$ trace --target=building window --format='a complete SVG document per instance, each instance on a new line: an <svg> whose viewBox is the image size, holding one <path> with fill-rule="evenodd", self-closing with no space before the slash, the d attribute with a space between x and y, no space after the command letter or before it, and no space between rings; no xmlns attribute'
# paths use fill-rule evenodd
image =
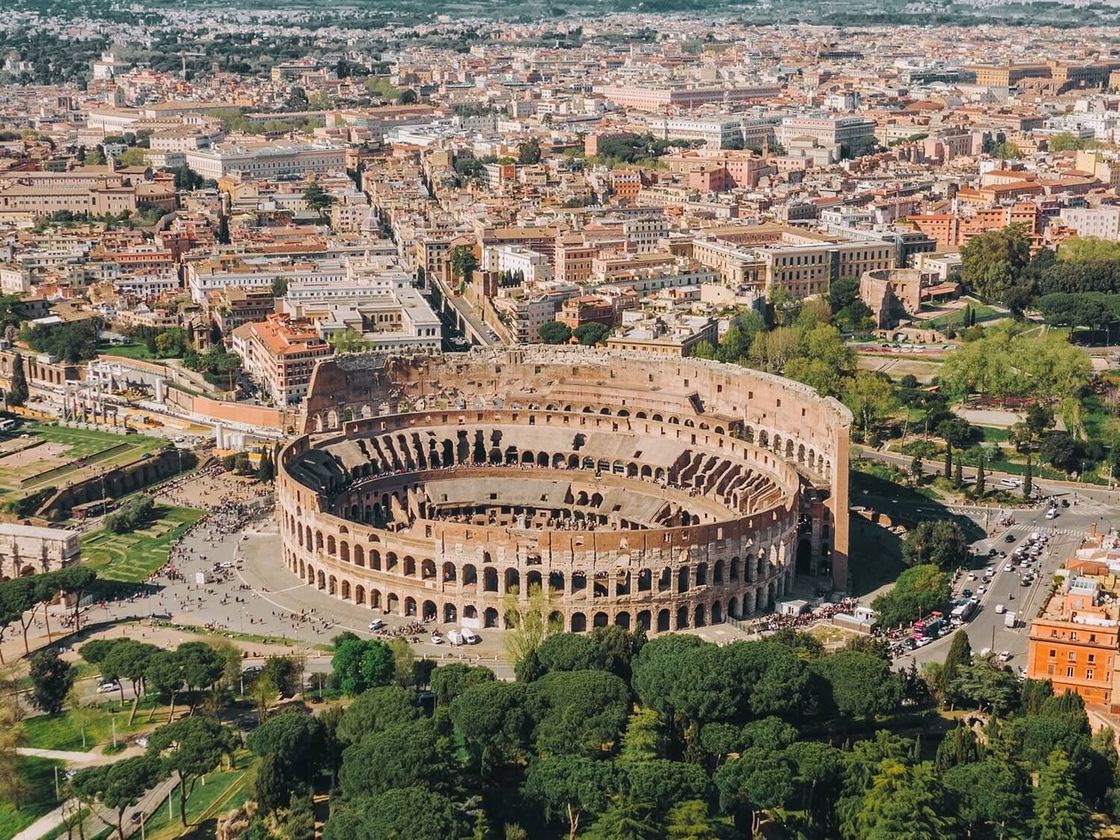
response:
<svg viewBox="0 0 1120 840"><path fill-rule="evenodd" d="M1086 674L1086 679L1089 680L1093 680L1094 678L1094 673L1093 669L1087 669Z"/></svg>
<svg viewBox="0 0 1120 840"><path fill-rule="evenodd" d="M1067 668L1066 677L1070 678L1074 677L1074 669L1072 666Z"/></svg>
<svg viewBox="0 0 1120 840"><path fill-rule="evenodd" d="M1072 662L1076 661L1076 656L1075 652L1069 652L1067 655L1067 661Z"/></svg>

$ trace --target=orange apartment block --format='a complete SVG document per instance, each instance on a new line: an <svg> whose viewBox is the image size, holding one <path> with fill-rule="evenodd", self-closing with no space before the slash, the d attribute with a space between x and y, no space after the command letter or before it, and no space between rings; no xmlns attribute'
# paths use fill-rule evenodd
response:
<svg viewBox="0 0 1120 840"><path fill-rule="evenodd" d="M1051 680L1055 694L1072 691L1080 695L1086 703L1104 706L1114 713L1120 712L1120 605L1114 597L1120 590L1120 535L1111 533L1102 537L1091 534L1067 566L1068 576L1059 590L1052 595L1037 618L1031 621L1028 646L1027 677Z"/></svg>

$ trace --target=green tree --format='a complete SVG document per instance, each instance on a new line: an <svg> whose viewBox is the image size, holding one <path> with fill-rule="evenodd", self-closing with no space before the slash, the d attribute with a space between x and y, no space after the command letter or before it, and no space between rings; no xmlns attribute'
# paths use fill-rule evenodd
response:
<svg viewBox="0 0 1120 840"><path fill-rule="evenodd" d="M1021 157L1021 151L1017 144L1010 141L1005 141L996 146L992 152L993 157L1000 159L1011 159Z"/></svg>
<svg viewBox="0 0 1120 840"><path fill-rule="evenodd" d="M418 719L421 715L417 692L395 685L386 685L365 690L344 711L338 725L337 736L344 744L358 743L368 734L382 732L391 727Z"/></svg>
<svg viewBox="0 0 1120 840"><path fill-rule="evenodd" d="M883 375L868 371L859 370L848 380L843 389L843 401L852 412L866 436L895 409L897 404L894 387L889 378Z"/></svg>
<svg viewBox="0 0 1120 840"><path fill-rule="evenodd" d="M321 722L311 715L301 711L292 710L277 715L249 733L245 743L254 753L261 756L272 755L279 761L277 768L289 784L303 789L311 783L320 770L318 759L323 750L325 733Z"/></svg>
<svg viewBox="0 0 1120 840"><path fill-rule="evenodd" d="M604 811L583 835L588 840L657 840L660 834L653 818L653 807L650 803L637 801L617 794Z"/></svg>
<svg viewBox="0 0 1120 840"><path fill-rule="evenodd" d="M955 796L959 808L958 815L965 828L974 835L988 829L1001 840L1022 829L1029 803L1026 781L1014 764L994 759L988 759L981 762L959 763L943 771L943 781L946 789Z"/></svg>
<svg viewBox="0 0 1120 840"><path fill-rule="evenodd" d="M595 760L576 755L558 755L532 762L527 770L522 792L527 799L541 809L546 819L552 822L559 822L567 826L569 840L574 840L584 819L593 818L604 811L616 786L613 767L610 762Z"/></svg>
<svg viewBox="0 0 1120 840"><path fill-rule="evenodd" d="M518 145L518 164L531 165L539 163L542 157L540 144L538 140L533 138Z"/></svg>
<svg viewBox="0 0 1120 840"><path fill-rule="evenodd" d="M352 696L360 694L370 688L388 684L392 678L394 665L392 653L384 643L376 640L362 640L352 634L346 634L337 645L332 660L332 671L337 678L343 692Z"/></svg>
<svg viewBox="0 0 1120 840"><path fill-rule="evenodd" d="M451 267L453 277L467 283L471 281L474 272L478 267L478 260L470 246L464 245L458 245L451 251Z"/></svg>
<svg viewBox="0 0 1120 840"><path fill-rule="evenodd" d="M470 687L450 704L451 718L474 767L488 775L494 768L518 761L526 754L533 726L533 721L526 707L526 690L524 684L489 681Z"/></svg>
<svg viewBox="0 0 1120 840"><path fill-rule="evenodd" d="M9 405L22 406L26 403L29 396L29 389L22 354L17 351L13 357L13 364L11 386L5 395Z"/></svg>
<svg viewBox="0 0 1120 840"><path fill-rule="evenodd" d="M1085 141L1069 132L1061 132L1051 136L1047 142L1048 151L1055 153L1074 150L1079 150L1085 148Z"/></svg>
<svg viewBox="0 0 1120 840"><path fill-rule="evenodd" d="M844 277L838 279L830 284L828 295L828 299L832 313L837 314L844 310L859 299L859 278L853 277Z"/></svg>
<svg viewBox="0 0 1120 840"><path fill-rule="evenodd" d="M31 699L35 706L48 714L58 714L62 709L74 681L74 667L62 660L56 650L44 650L33 655L30 659Z"/></svg>
<svg viewBox="0 0 1120 840"><path fill-rule="evenodd" d="M1029 234L1022 225L1012 225L1002 229L983 233L971 238L962 250L962 279L972 292L986 300L1000 301L1021 272L1031 262Z"/></svg>
<svg viewBox="0 0 1120 840"><path fill-rule="evenodd" d="M443 791L449 787L453 771L448 762L450 744L436 732L431 720L421 719L398 724L379 732L371 733L344 750L339 778L342 791L348 797L380 795L391 789L413 786L425 786L436 791Z"/></svg>
<svg viewBox="0 0 1120 840"><path fill-rule="evenodd" d="M870 653L852 650L841 650L831 655L820 658L812 664L813 671L821 676L829 688L832 704L843 717L868 718L895 710L901 700L901 679L891 669L889 660Z"/></svg>
<svg viewBox="0 0 1120 840"><path fill-rule="evenodd" d="M359 352L369 349L371 345L364 337L362 333L351 327L346 328L333 333L329 336L328 341L335 353L352 353Z"/></svg>
<svg viewBox="0 0 1120 840"><path fill-rule="evenodd" d="M611 751L620 738L628 718L630 695L626 684L615 675L597 671L550 672L528 686L527 706L536 724L537 747L539 752L549 754L573 752L594 756Z"/></svg>
<svg viewBox="0 0 1120 840"><path fill-rule="evenodd" d="M234 732L213 719L199 716L192 716L159 727L148 737L148 755L161 757L167 769L179 773L179 803L182 826L187 827L187 802L199 777L212 771L221 761L223 756L232 756L237 744L237 738Z"/></svg>
<svg viewBox="0 0 1120 840"><path fill-rule="evenodd" d="M1089 840L1096 836L1090 811L1075 783L1073 770L1068 756L1060 750L1054 750L1039 775L1039 782L1035 794L1035 812L1038 840Z"/></svg>
<svg viewBox="0 0 1120 840"><path fill-rule="evenodd" d="M577 327L573 332L574 337L578 340L581 345L590 347L604 342L611 329L597 322L588 322Z"/></svg>
<svg viewBox="0 0 1120 840"><path fill-rule="evenodd" d="M136 805L148 790L156 785L164 776L160 760L155 756L144 755L126 759L107 765L81 770L74 774L71 784L78 798L85 802L96 802L113 812L115 818L113 822L103 819L99 807L90 810L109 827L116 829L121 839L127 837L124 822L125 814Z"/></svg>
<svg viewBox="0 0 1120 840"><path fill-rule="evenodd" d="M938 686L941 696L951 702L952 698L950 694L951 687L958 677L961 668L970 664L972 660L972 648L967 634L962 630L958 630L953 635L949 650L940 673Z"/></svg>
<svg viewBox="0 0 1120 840"><path fill-rule="evenodd" d="M308 208L316 212L320 219L325 218L325 211L335 203L335 198L322 187L317 180L313 180L308 184L303 193L303 200L307 204Z"/></svg>
<svg viewBox="0 0 1120 840"><path fill-rule="evenodd" d="M448 706L459 696L472 686L496 680L493 670L482 666L471 666L461 663L452 663L437 668L431 676L430 687L439 706Z"/></svg>
<svg viewBox="0 0 1120 840"><path fill-rule="evenodd" d="M781 807L791 800L795 792L793 782L795 771L791 761L784 751L775 751L764 748L752 748L743 752L740 757L727 762L715 773L715 781L723 808L735 818L737 826L749 836L757 836L764 811Z"/></svg>
<svg viewBox="0 0 1120 840"><path fill-rule="evenodd" d="M706 801L695 799L681 802L673 806L669 812L665 825L666 840L719 840L724 834L725 825L711 816Z"/></svg>
<svg viewBox="0 0 1120 840"><path fill-rule="evenodd" d="M900 574L892 590L876 597L871 606L879 613L881 623L886 627L901 626L947 604L951 594L948 576L931 563L908 568Z"/></svg>
<svg viewBox="0 0 1120 840"><path fill-rule="evenodd" d="M961 566L967 561L969 554L969 543L960 526L953 520L927 520L921 522L907 533L902 546L902 557L908 565L932 564L943 570L950 571Z"/></svg>
<svg viewBox="0 0 1120 840"><path fill-rule="evenodd" d="M543 343L556 345L565 343L571 338L572 332L570 328L564 323L556 321L550 321L541 325L538 331L539 338Z"/></svg>
<svg viewBox="0 0 1120 840"><path fill-rule="evenodd" d="M856 819L860 837L869 840L936 840L953 835L953 822L947 812L941 785L928 764L912 766L889 760L883 763L874 777Z"/></svg>
<svg viewBox="0 0 1120 840"><path fill-rule="evenodd" d="M465 823L454 803L447 797L421 787L410 787L388 791L377 797L362 796L345 802L333 811L324 828L324 840L386 840L390 838L407 838L411 840L445 840L462 836L466 829Z"/></svg>

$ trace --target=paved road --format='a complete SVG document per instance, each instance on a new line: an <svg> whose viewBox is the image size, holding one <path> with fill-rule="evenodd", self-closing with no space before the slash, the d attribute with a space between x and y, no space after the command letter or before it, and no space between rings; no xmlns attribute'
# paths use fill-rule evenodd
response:
<svg viewBox="0 0 1120 840"><path fill-rule="evenodd" d="M1007 559L992 558L995 571L991 585L981 597L980 609L965 627L973 650L979 652L989 648L992 652L1008 651L1013 656L1009 664L1016 668L1026 665L1027 637L1029 623L1042 606L1054 574L1080 545L1083 535L1107 513L1100 504L1088 503L1066 509L1054 520L1045 520L1045 510L1035 508L1013 513L1017 523L1008 528L996 527L988 537L973 543L974 552L984 558L992 547L1009 555L1032 531L1046 532L1050 537L1047 547L1040 556L1040 571L1031 587L1022 587L1018 570L1006 571ZM950 644L951 634L897 660L898 666L908 668L913 661L920 667L925 662L943 660ZM977 580L970 580L963 574L955 586L957 593L966 588L977 592L985 563L975 570ZM1005 616L996 612L997 604L1016 613L1016 626L1012 629L1004 626ZM1010 544L1005 539L1009 533L1015 538Z"/></svg>
<svg viewBox="0 0 1120 840"><path fill-rule="evenodd" d="M378 610L344 602L299 580L280 563L279 534L270 514L263 515L241 531L230 534L211 527L200 527L183 539L178 564L184 580L158 579L147 594L130 601L93 608L88 619L99 621L116 618L147 618L153 615L170 615L171 623L210 626L248 634L285 637L296 642L291 651L305 654L306 670L313 674L330 672L329 655L313 648L348 630L364 637L374 637L367 628L372 617L382 618L391 629L408 622L403 617L384 615ZM500 634L482 632L480 645L462 648L431 644L426 633L413 648L417 655L444 661L464 661L487 665L504 677L510 668L499 661L503 652ZM225 581L202 584L195 583L195 574L212 572L214 564L229 564L231 573ZM140 627L136 637L151 640L157 631ZM262 650L260 657L249 656L247 662L258 662L268 650ZM447 631L454 625L438 625Z"/></svg>

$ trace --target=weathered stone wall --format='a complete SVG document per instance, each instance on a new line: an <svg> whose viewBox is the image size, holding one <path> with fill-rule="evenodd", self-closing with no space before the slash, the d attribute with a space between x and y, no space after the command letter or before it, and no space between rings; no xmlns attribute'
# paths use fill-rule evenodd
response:
<svg viewBox="0 0 1120 840"><path fill-rule="evenodd" d="M537 583L552 593L557 615L573 631L603 623L667 630L747 615L766 608L785 593L803 557L807 572L830 568L836 588L847 588L847 462L850 415L843 406L797 383L742 368L699 360L669 360L636 354L540 347L417 358L358 356L323 361L316 370L307 403L307 431L324 433L300 438L283 451L278 489L285 561L294 574L339 597L393 613L497 625L508 592L524 594ZM680 440L691 449L730 459L764 475L780 490L781 502L761 511L742 507L727 520L674 528L580 531L527 530L419 520L414 527L389 531L366 524L371 495L391 493L400 508L409 506L408 487L439 480L441 474L409 469L404 477L378 476L356 489L357 471L319 493L287 473L309 450L398 429L422 429L427 436L466 424L585 428L633 437L640 453L642 440ZM573 451L519 452L534 469L587 469ZM664 480L637 457L613 463L609 482ZM466 460L453 466L499 476L503 469Z"/></svg>

